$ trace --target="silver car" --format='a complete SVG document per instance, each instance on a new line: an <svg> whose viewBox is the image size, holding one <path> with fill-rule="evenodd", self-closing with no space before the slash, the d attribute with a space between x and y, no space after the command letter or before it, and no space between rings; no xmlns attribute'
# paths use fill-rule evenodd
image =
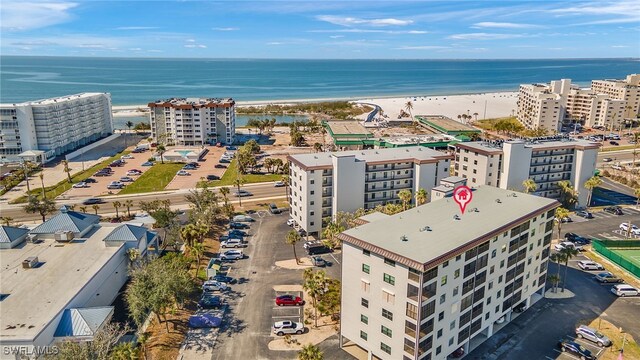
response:
<svg viewBox="0 0 640 360"><path fill-rule="evenodd" d="M601 333L594 329L581 324L576 330L576 336L579 338L588 340L598 344L600 347L609 346L612 344L610 339Z"/></svg>

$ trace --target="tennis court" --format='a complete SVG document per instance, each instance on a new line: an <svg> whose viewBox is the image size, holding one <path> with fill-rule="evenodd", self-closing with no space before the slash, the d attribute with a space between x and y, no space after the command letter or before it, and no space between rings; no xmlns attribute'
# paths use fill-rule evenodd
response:
<svg viewBox="0 0 640 360"><path fill-rule="evenodd" d="M620 266L628 271L637 277L640 277L640 240L623 240L619 241L609 240L593 240L592 245L594 250Z"/></svg>
<svg viewBox="0 0 640 360"><path fill-rule="evenodd" d="M635 263L636 266L640 267L640 249L622 249L610 248L608 249L618 254L630 262Z"/></svg>

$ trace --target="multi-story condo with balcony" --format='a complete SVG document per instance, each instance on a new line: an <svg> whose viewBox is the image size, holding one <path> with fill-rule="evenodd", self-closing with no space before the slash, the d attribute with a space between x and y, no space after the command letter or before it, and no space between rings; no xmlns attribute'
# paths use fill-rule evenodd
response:
<svg viewBox="0 0 640 360"><path fill-rule="evenodd" d="M473 191L473 199L463 215L452 198L441 199L391 216L366 216L361 219L364 224L343 232L339 237L343 242L342 261L342 291L340 345L355 344L366 351L371 359L444 359L462 347L466 354L520 314L516 310L524 310L544 296L550 245L554 224L554 210L560 204L553 200L483 185Z"/></svg>
<svg viewBox="0 0 640 360"><path fill-rule="evenodd" d="M14 104L0 104L0 162L9 162L21 160L18 155L26 151L34 150L43 151L45 156L45 161L79 148L106 136L113 132L113 126L110 93L82 93L73 95Z"/></svg>
<svg viewBox="0 0 640 360"><path fill-rule="evenodd" d="M559 81L553 81L550 86L543 84L526 84L520 85L517 104L517 118L527 129L536 129L540 128L552 132L560 130L560 126L564 118L564 102L561 93L567 91L570 84L570 80L563 80Z"/></svg>
<svg viewBox="0 0 640 360"><path fill-rule="evenodd" d="M606 80L593 80L591 84L591 91L598 94L605 94L613 99L626 101L624 115L625 118L635 118L640 111L640 74L630 74L623 80L608 79Z"/></svg>
<svg viewBox="0 0 640 360"><path fill-rule="evenodd" d="M407 188L413 195L420 189L425 189L429 195L432 188L439 185L441 179L449 176L451 155L420 146L367 150L288 155L290 166L289 194L290 215L299 226L310 234L322 231L322 218L333 217L339 212L352 212L360 208L372 209L379 205L399 202L398 192Z"/></svg>
<svg viewBox="0 0 640 360"><path fill-rule="evenodd" d="M505 189L523 190L523 182L528 179L535 180L537 187L534 194L540 196L552 198L560 198L559 181L569 181L578 193L578 200L576 205L580 207L586 206L588 194L584 186L585 182L594 175L599 144L584 140L556 136L508 141L484 141L459 143L455 145L454 175L466 178L469 186L489 185Z"/></svg>
<svg viewBox="0 0 640 360"><path fill-rule="evenodd" d="M173 99L161 100L153 103L149 103L152 137L158 141L171 145L195 146L200 145L214 145L218 143L232 144L235 137L235 101L230 98L225 99L213 98L171 98Z"/></svg>
<svg viewBox="0 0 640 360"><path fill-rule="evenodd" d="M580 89L576 87L570 90L567 97L567 104L565 110L565 119L570 130L575 130L571 128L571 123L583 125L590 128L599 126L608 129L615 129L624 123L624 113L627 102L623 100L614 99L605 94L595 94L589 89Z"/></svg>

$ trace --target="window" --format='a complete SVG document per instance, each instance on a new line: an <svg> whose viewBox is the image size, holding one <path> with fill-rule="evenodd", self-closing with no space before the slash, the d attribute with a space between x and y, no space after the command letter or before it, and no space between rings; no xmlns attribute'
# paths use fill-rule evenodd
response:
<svg viewBox="0 0 640 360"><path fill-rule="evenodd" d="M493 281L491 281L490 283L489 281L488 288L490 291L493 287Z"/></svg>
<svg viewBox="0 0 640 360"><path fill-rule="evenodd" d="M384 258L384 263L388 265L396 267L395 266L395 261L392 260L387 258Z"/></svg>
<svg viewBox="0 0 640 360"><path fill-rule="evenodd" d="M360 335L361 339L365 340L366 341L368 337L367 333L363 331L360 331Z"/></svg>
<svg viewBox="0 0 640 360"><path fill-rule="evenodd" d="M370 272L370 266L366 264L362 264L362 271L367 274L371 273Z"/></svg>
<svg viewBox="0 0 640 360"><path fill-rule="evenodd" d="M387 336L392 337L392 330L388 328L383 325L381 327L381 333Z"/></svg>
<svg viewBox="0 0 640 360"><path fill-rule="evenodd" d="M361 298L361 305L366 308L370 307L369 306L369 301L367 299Z"/></svg>
<svg viewBox="0 0 640 360"><path fill-rule="evenodd" d="M446 294L442 294L440 297L440 304L444 303L446 300Z"/></svg>
<svg viewBox="0 0 640 360"><path fill-rule="evenodd" d="M382 316L387 319L393 321L393 313L385 309L382 309Z"/></svg>
<svg viewBox="0 0 640 360"><path fill-rule="evenodd" d="M404 348L405 352L412 354L414 354L415 350L415 342L405 338L404 341ZM408 359L409 358L405 356L402 358L404 358Z"/></svg>
<svg viewBox="0 0 640 360"><path fill-rule="evenodd" d="M447 281L447 277L446 275L442 277L441 280L441 286L442 286L446 285Z"/></svg>
<svg viewBox="0 0 640 360"><path fill-rule="evenodd" d="M363 255L368 256L370 256L370 251L368 250L363 249Z"/></svg>
<svg viewBox="0 0 640 360"><path fill-rule="evenodd" d="M460 269L456 269L454 272L454 279L457 279L460 275Z"/></svg>
<svg viewBox="0 0 640 360"><path fill-rule="evenodd" d="M391 354L391 347L383 343L381 343L381 350L388 354Z"/></svg>
<svg viewBox="0 0 640 360"><path fill-rule="evenodd" d="M436 349L436 355L439 355L441 353L442 347L440 346L439 345Z"/></svg>
<svg viewBox="0 0 640 360"><path fill-rule="evenodd" d="M459 287L457 285L453 290L453 296L454 296L458 295L459 291Z"/></svg>
<svg viewBox="0 0 640 360"><path fill-rule="evenodd" d="M437 332L437 338L440 338L441 337L443 333L443 329L439 329Z"/></svg>
<svg viewBox="0 0 640 360"><path fill-rule="evenodd" d="M383 298L384 301L388 303L394 304L395 299L395 295L386 291L383 290L382 292Z"/></svg>
<svg viewBox="0 0 640 360"><path fill-rule="evenodd" d="M491 302L491 297L488 297L487 300L487 304L488 306Z"/></svg>
<svg viewBox="0 0 640 360"><path fill-rule="evenodd" d="M501 250L502 254L503 253L507 250L507 244L503 244Z"/></svg>
<svg viewBox="0 0 640 360"><path fill-rule="evenodd" d="M493 264L490 268L490 274L493 274L495 270L495 266Z"/></svg>
<svg viewBox="0 0 640 360"><path fill-rule="evenodd" d="M438 321L442 321L444 318L444 312L440 312L438 316Z"/></svg>
<svg viewBox="0 0 640 360"><path fill-rule="evenodd" d="M417 306L407 302L406 305L406 316L407 316L415 320L416 318L417 320Z"/></svg>
<svg viewBox="0 0 640 360"><path fill-rule="evenodd" d="M450 330L453 330L454 329L456 325L456 321L455 320L451 322L450 325Z"/></svg>
<svg viewBox="0 0 640 360"><path fill-rule="evenodd" d="M405 321L405 334L409 335L411 337L415 337L416 333L416 325L409 321Z"/></svg>
<svg viewBox="0 0 640 360"><path fill-rule="evenodd" d="M454 342L454 338L453 337L449 339L449 344L448 342L449 346L453 345Z"/></svg>
<svg viewBox="0 0 640 360"><path fill-rule="evenodd" d="M368 324L368 317L364 315L361 314L361 322L365 324Z"/></svg>
<svg viewBox="0 0 640 360"><path fill-rule="evenodd" d="M384 273L383 277L383 281L391 285L395 285L395 277L388 274Z"/></svg>
<svg viewBox="0 0 640 360"><path fill-rule="evenodd" d="M497 249L494 249L492 252L491 258L495 258L497 254Z"/></svg>
<svg viewBox="0 0 640 360"><path fill-rule="evenodd" d="M361 283L361 285L362 291L368 293L370 289L370 283L366 281L362 280Z"/></svg>
<svg viewBox="0 0 640 360"><path fill-rule="evenodd" d="M442 266L444 268L448 266L449 262L450 261L445 261Z"/></svg>

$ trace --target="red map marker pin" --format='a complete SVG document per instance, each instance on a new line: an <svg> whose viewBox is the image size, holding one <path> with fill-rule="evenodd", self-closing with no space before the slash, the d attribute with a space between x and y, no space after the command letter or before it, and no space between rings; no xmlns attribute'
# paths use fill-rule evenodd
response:
<svg viewBox="0 0 640 360"><path fill-rule="evenodd" d="M462 185L457 187L454 189L453 198L455 202L459 205L462 214L463 214L468 203L470 203L472 199L472 192L470 188L466 186Z"/></svg>

